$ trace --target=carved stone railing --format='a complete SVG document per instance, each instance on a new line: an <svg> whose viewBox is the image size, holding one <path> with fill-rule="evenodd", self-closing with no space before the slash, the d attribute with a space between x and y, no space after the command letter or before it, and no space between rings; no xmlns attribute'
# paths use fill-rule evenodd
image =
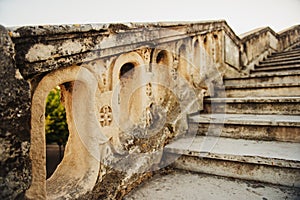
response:
<svg viewBox="0 0 300 200"><path fill-rule="evenodd" d="M300 26L298 25L276 34L270 27L260 28L244 34L240 36L241 38L241 67L244 73L248 74L250 70L252 70L258 63L264 59L273 52L282 51L292 47L300 42Z"/></svg>
<svg viewBox="0 0 300 200"><path fill-rule="evenodd" d="M255 65L273 52L277 51L278 45L277 35L273 30L268 27L264 28L260 28L245 34L241 36L241 65L244 66L244 69L248 74L249 70L253 69Z"/></svg>
<svg viewBox="0 0 300 200"><path fill-rule="evenodd" d="M244 74L248 74L251 69L262 60L273 52L285 50L300 42L299 36L300 32L300 24L276 34L270 27L260 28L244 34L239 37L235 34L225 21L220 21L195 22L153 23L143 23L82 25L41 26L29 27L10 28L10 34L15 44L16 54L16 62L21 74L25 77L31 78L37 74L44 73L63 67L69 66L75 63L81 63L122 53L131 51L140 47L142 44L151 47L159 46L161 44L183 39L189 37L191 38L198 35L202 46L213 59L220 73L228 77L236 77ZM206 40L211 43L205 45ZM131 35L135 35L134 40Z"/></svg>
<svg viewBox="0 0 300 200"><path fill-rule="evenodd" d="M209 44L204 47L210 55L217 62L219 71L224 74L229 74L237 76L240 69L239 52L240 40L224 20L219 21L198 22L192 23L188 22L174 23L142 23L119 24L81 25L43 26L29 27L10 28L10 34L15 44L16 52L16 59L18 67L23 76L32 78L33 76L76 63L87 62L91 60L107 57L118 54L131 51L138 48L142 44L154 47L160 44L187 38L191 38L198 35ZM135 35L134 40L132 40L132 35Z"/></svg>
<svg viewBox="0 0 300 200"><path fill-rule="evenodd" d="M296 25L294 26L289 28L278 33L279 35L278 41L279 39L280 49L278 50L286 50L293 47L294 46L300 43L300 25Z"/></svg>
<svg viewBox="0 0 300 200"><path fill-rule="evenodd" d="M120 78L120 72L122 67L127 64L157 64L161 62L172 69L164 73L176 79L178 74L187 79L188 85L176 85L181 89L192 87L199 92L198 96L200 103L205 95L214 95L213 87L216 82L222 83L222 77L238 77L248 72L260 61L273 52L287 49L299 42L299 25L277 34L269 28L265 28L253 31L239 38L226 23L223 21L159 23L141 23L86 25L70 25L9 28L9 32L3 27L1 31L1 48L12 53L1 57L9 56L9 63L1 63L1 69L9 69L0 71L4 85L10 85L9 90L16 91L19 101L14 100L15 104L11 104L10 92L5 87L3 97L8 106L2 109L15 111L1 114L1 121L5 121L6 125L15 125L7 129L10 133L5 135L7 151L16 156L13 160L25 160L22 166L22 170L5 158L4 163L12 166L7 173L13 172L17 184L3 176L1 180L9 180L11 185L15 184L17 188L9 187L7 183L2 184L7 195L11 195L15 191L20 192L16 196L24 196L25 190L34 185L31 189L33 198L40 196L45 199L46 195L45 165L45 158L44 151L45 145L43 116L45 111L45 99L50 89L57 85L77 80L77 72L81 71L94 72L99 90L97 105L100 119L95 122L106 129L109 135L114 128L109 129L115 116L112 116L114 111L110 105L113 93L113 89ZM82 151L81 157L87 160L91 167L86 165L86 172L91 176L89 183L100 181L103 174L98 175L98 166ZM111 171L111 175L116 182L122 182L122 187L126 188L129 183L125 181L125 175ZM93 188L93 184L85 184L80 180L88 177L81 170L82 174L77 181L85 186L81 192L87 191ZM162 105L171 110L172 102L171 95L164 95L170 99L161 99ZM164 129L163 136L173 134L171 125ZM17 117L21 116L18 127L14 117L10 117L10 113L14 113ZM133 174L137 172L132 170L133 184L140 181L138 177ZM16 141L24 141L17 146L21 146L23 151L14 147ZM139 145L146 150L151 152L146 142ZM165 144L165 140L158 141L154 136L154 144ZM56 184L50 184L46 188L59 189ZM152 90L150 86L146 90L146 95L151 96ZM103 116L110 117L110 123L103 122ZM105 194L122 192L108 189ZM70 187L69 190L78 189L75 195L80 196L79 188ZM186 100L188 95L184 93L180 97ZM153 106L147 110L146 114L157 107ZM97 182L95 189L103 187ZM31 161L28 150L31 144L31 152ZM69 180L69 184L75 184L74 180ZM72 140L80 141L75 135ZM94 105L93 101L87 104L83 101L86 105ZM31 131L29 128L30 120L36 120L31 122ZM74 149L80 147L75 142ZM71 102L71 93L64 98L69 97ZM78 159L77 167L81 166ZM86 82L92 79L82 79ZM203 79L208 81L203 85ZM69 157L73 150L69 147L70 151ZM62 185L67 183L61 180ZM156 74L162 73L160 69ZM91 168L94 173L89 173ZM3 195L4 199L9 197ZM185 117L183 113L180 117ZM73 158L69 161L77 160ZM113 139L118 137L114 135ZM31 140L27 137L31 136Z"/></svg>
<svg viewBox="0 0 300 200"><path fill-rule="evenodd" d="M161 137L146 138L135 147L147 152L141 155L140 168L130 170L131 174L126 174L129 183L122 183L128 185L140 178L133 175L143 168L148 168L147 157L151 158L152 152L166 143L166 138L172 138L187 131L186 113L195 112L200 108L192 105L198 101L202 102L201 89L208 90L207 94L213 94L213 86L215 79L222 80L222 74L228 64L239 69L238 47L238 41L233 32L223 20L215 22L189 23L131 24L95 25L47 26L12 28L9 33L15 43L16 57L16 64L21 74L31 85L32 98L31 117L31 147L30 152L32 160L32 182L30 188L26 191L27 198L53 198L65 196L71 194L76 198L92 189L94 185L101 188L101 182L96 184L99 166L93 157L81 150L82 155L77 152L80 147L97 147L96 140L83 140L77 130L85 130L84 133L101 135L104 131L111 140L106 140L98 148L110 148L109 144L113 143L113 147L121 149L126 145L131 148L132 144L126 144L131 140L120 142L119 135L123 134L123 130L118 125L118 114L122 123L128 122L127 118L130 112L120 105L120 112L116 111L118 104L113 104L114 100L133 95L136 102L132 102L128 108L134 108L134 123L140 125L139 119L143 119L144 115L141 115L146 106L145 119L147 128L151 126L152 111L161 107L168 110L169 121L163 124ZM91 129L91 123L100 129L88 130L72 120L68 121L70 135L66 148L66 157L62 160L61 164L50 178L46 180L45 161L45 156L41 156L45 151L44 117L46 96L53 86L72 83L78 80L83 72L95 75L96 84L92 85L98 95L88 97L85 95L80 102L92 109L82 109L77 116L72 109L67 107L74 103L70 100L66 105L67 119L74 119L78 116L86 120ZM152 88L142 97L142 88L139 93L135 93L129 89L139 84L139 79L134 79L135 84L118 93L118 97L113 96L121 76L121 69L128 63L139 69L150 65L152 70L146 68L145 72L153 72L157 79L151 81L162 81L164 87L172 91L176 87L179 95L171 95L165 88L158 91L153 87L153 94L156 90L157 101L151 96ZM112 108L111 117L112 123L102 123L104 119L97 120L98 113L106 107ZM224 39L236 50L232 58L228 48L226 63L224 57ZM80 173L65 174L71 165L73 169L80 169ZM90 78L80 80L88 89L88 81L94 80ZM99 98L88 105L83 98L92 99ZM153 68L162 61L164 68L159 67ZM106 157L110 151L106 151L103 155L94 157ZM88 163L84 169L80 168L82 162ZM149 101L154 102L151 107L145 104ZM62 96L68 97L69 88ZM85 161L75 158L78 154ZM172 83L173 88L168 88L168 83ZM84 116L84 114L93 118L93 121ZM199 64L194 61L201 57ZM74 91L81 87L78 83ZM100 109L94 107L96 101ZM162 79L157 75L165 74ZM175 110L181 109L180 115ZM179 108L181 101L184 106ZM75 96L69 94L70 99ZM147 148L148 143L153 145ZM156 156L160 157L160 151ZM171 75L170 71L176 72ZM101 172L100 177L105 175ZM138 87L143 88L143 84Z"/></svg>

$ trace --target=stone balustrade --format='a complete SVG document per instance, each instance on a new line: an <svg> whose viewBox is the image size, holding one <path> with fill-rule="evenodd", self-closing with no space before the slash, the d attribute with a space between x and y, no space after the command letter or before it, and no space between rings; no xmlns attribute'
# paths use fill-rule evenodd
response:
<svg viewBox="0 0 300 200"><path fill-rule="evenodd" d="M255 65L273 52L288 48L299 43L299 25L277 34L271 28L263 28L239 37L235 34L225 21L160 23L146 23L34 26L6 28L1 29L1 48L4 53L9 50L11 54L0 55L9 60L1 62L1 81L18 84L8 89L19 91L11 95L6 92L1 97L4 103L1 112L1 121L5 121L1 128L1 144L7 144L2 150L1 164L7 169L7 174L1 174L0 185L2 198L21 196L33 199L78 198L86 199L103 197L108 198L120 197L137 184L150 175L150 170L160 164L163 146L174 138L184 134L187 130L186 114L201 110L204 96L214 96L214 87L223 85L223 77L235 77L246 76ZM45 157L45 100L50 90L59 84L62 89L63 99L66 109L70 135L63 160L52 177L46 180ZM25 115L17 125L23 128L12 129L6 125L15 123L15 118L4 110L18 108L21 116ZM123 160L116 160L116 154L123 155L135 164L118 171L112 163L122 164ZM21 169L14 165L14 160L23 160ZM4 84L0 90L6 91L8 87ZM11 138L17 138L18 144L13 143ZM11 101L17 102L11 108ZM8 156L7 152L12 151L13 155ZM27 104L30 108L20 106Z"/></svg>

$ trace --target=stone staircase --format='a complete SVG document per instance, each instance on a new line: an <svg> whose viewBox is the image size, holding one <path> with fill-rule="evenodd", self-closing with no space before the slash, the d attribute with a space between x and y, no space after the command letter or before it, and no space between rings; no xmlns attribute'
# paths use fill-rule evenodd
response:
<svg viewBox="0 0 300 200"><path fill-rule="evenodd" d="M256 66L249 76L237 78L228 78L224 80L226 97L222 97L217 91L215 96L204 99L204 110L199 114L190 114L189 119L190 132L195 136L178 139L165 147L165 159L181 155L173 164L173 167L186 170L223 176L289 186L300 187L300 45L288 51L274 53Z"/></svg>

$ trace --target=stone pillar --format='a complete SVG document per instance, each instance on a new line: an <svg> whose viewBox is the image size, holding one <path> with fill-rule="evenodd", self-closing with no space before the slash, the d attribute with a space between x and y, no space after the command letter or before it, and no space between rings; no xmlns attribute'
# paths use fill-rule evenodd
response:
<svg viewBox="0 0 300 200"><path fill-rule="evenodd" d="M24 193L29 188L31 180L31 164L29 156L30 140L30 88L28 83L23 78L16 67L14 58L15 52L13 44L8 32L4 27L0 25L0 145L0 164L1 162L0 171L0 199L24 199Z"/></svg>

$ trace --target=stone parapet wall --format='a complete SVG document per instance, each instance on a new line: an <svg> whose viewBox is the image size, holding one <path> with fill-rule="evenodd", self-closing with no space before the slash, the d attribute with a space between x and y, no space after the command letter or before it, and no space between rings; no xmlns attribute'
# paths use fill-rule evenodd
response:
<svg viewBox="0 0 300 200"><path fill-rule="evenodd" d="M75 63L81 63L90 61L96 59L104 58L134 50L144 45L153 48L160 44L174 42L188 37L192 38L196 36L204 38L209 37L210 34L214 35L222 30L222 36L218 33L219 49L221 53L217 55L220 68L222 73L228 77L238 76L242 72L247 74L257 63L273 52L285 49L299 41L299 26L295 26L276 34L270 27L260 28L244 34L239 37L235 34L225 21L209 21L207 22L198 22L191 23L187 22L161 23L138 23L116 24L73 25L49 26L19 27L9 29L17 51L16 59L18 67L24 77L32 77L40 73L44 73L62 67L69 66ZM209 44L214 52L218 51ZM226 49L230 49L230 53L226 53Z"/></svg>
<svg viewBox="0 0 300 200"><path fill-rule="evenodd" d="M244 72L244 73L248 74L250 70L253 70L255 65L264 59L269 55L274 52L282 51L296 44L299 44L300 39L299 36L300 31L300 26L298 25L278 33L274 32L271 28L267 27L256 29L240 36L241 38L241 58L240 56L241 61L240 65Z"/></svg>
<svg viewBox="0 0 300 200"><path fill-rule="evenodd" d="M16 50L18 53L16 57L17 63L24 77L32 77L37 74L47 72L62 67L69 66L75 63L82 63L97 59L105 58L134 50L143 46L154 48L162 44L176 42L185 38L192 38L196 36L201 36L218 31L223 30L238 44L238 39L232 31L224 21L214 21L212 22L188 23L156 23L137 24L132 23L128 24L92 25L73 25L51 26L24 27L18 28L11 28L10 33L15 44ZM176 54L173 49L168 49Z"/></svg>
<svg viewBox="0 0 300 200"><path fill-rule="evenodd" d="M293 47L298 44L300 43L300 36L299 38L300 32L300 25L296 25L294 26L289 28L278 33L279 34L279 38L280 49L278 50L286 50Z"/></svg>

